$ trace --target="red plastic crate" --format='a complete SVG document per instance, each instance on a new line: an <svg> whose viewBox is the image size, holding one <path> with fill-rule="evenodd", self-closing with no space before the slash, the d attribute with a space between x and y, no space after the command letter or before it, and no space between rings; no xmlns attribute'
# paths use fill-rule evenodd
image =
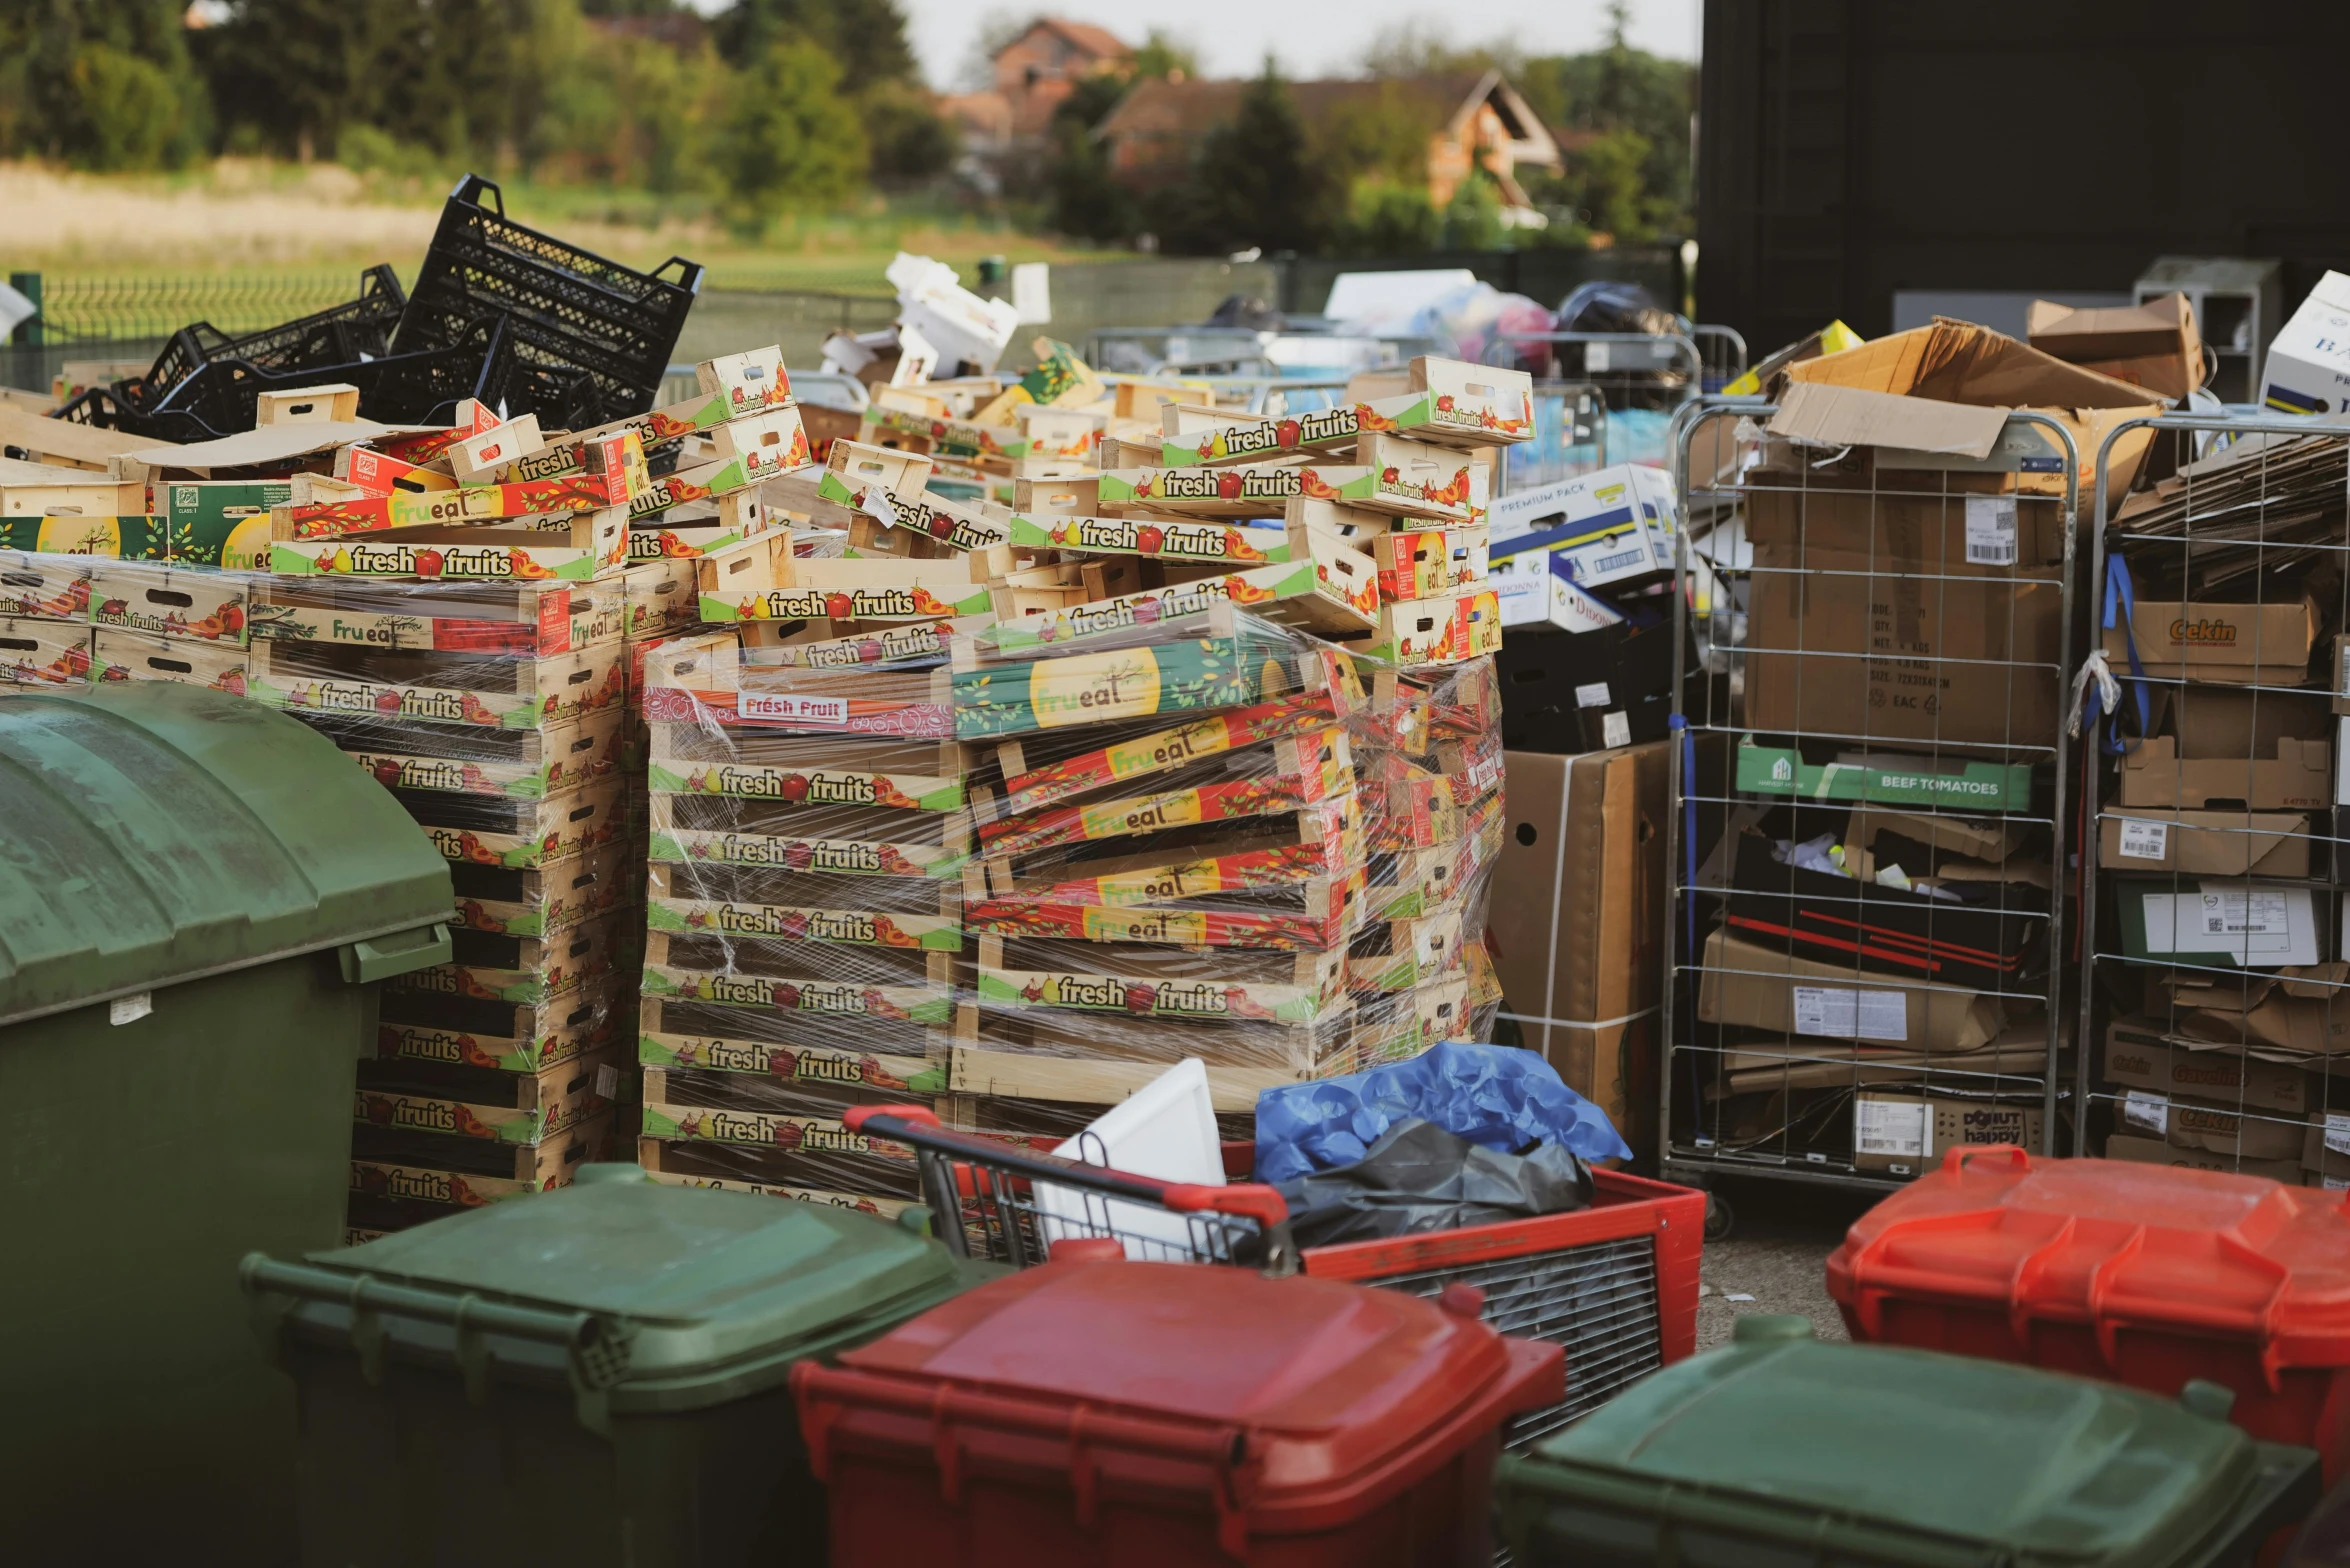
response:
<svg viewBox="0 0 2350 1568"><path fill-rule="evenodd" d="M1705 1204L1703 1192L1602 1168L1594 1171L1594 1204L1582 1211L1392 1239L1305 1248L1301 1254L1304 1273L1433 1296L1450 1284L1469 1284L1485 1292L1484 1320L1506 1335L1559 1344L1566 1356L1567 1388L1563 1403L1520 1416L1507 1431L1505 1447L1521 1448L1570 1424L1639 1378L1694 1352ZM1253 1145L1227 1142L1224 1146L1227 1175L1246 1180L1253 1170Z"/></svg>
<svg viewBox="0 0 2350 1568"><path fill-rule="evenodd" d="M1939 1167L1860 1217L1827 1265L1827 1285L1854 1338L2030 1364L2174 1396L2191 1378L2212 1380L2235 1391L2232 1421L2257 1438L2316 1447L2329 1482L2341 1477L2350 1453L2350 1224L2343 1195L2227 1173L2114 1161L2041 1159L2010 1146L1950 1150Z"/></svg>

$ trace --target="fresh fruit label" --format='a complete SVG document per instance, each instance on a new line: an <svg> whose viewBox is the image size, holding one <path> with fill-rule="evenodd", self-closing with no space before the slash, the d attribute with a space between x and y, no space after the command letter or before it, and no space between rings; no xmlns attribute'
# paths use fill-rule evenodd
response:
<svg viewBox="0 0 2350 1568"><path fill-rule="evenodd" d="M249 638L248 589L243 580L197 569L177 569L121 562L94 570L89 581L88 618L93 625L121 628L161 636L243 646Z"/></svg>
<svg viewBox="0 0 2350 1568"><path fill-rule="evenodd" d="M992 604L985 584L957 583L942 579L930 584L848 588L797 587L773 589L730 597L706 592L700 596L700 618L708 622L808 620L829 619L837 621L937 619L986 613Z"/></svg>
<svg viewBox="0 0 2350 1568"><path fill-rule="evenodd" d="M1102 505L1134 505L1246 513L1262 508L1276 509L1292 497L1302 496L1335 501L1372 501L1379 495L1376 472L1367 467L1187 467L1110 470L1100 476L1099 500Z"/></svg>
<svg viewBox="0 0 2350 1568"><path fill-rule="evenodd" d="M521 1145L535 1145L587 1118L610 1103L591 1094L559 1099L546 1106L523 1109L468 1104L460 1101L360 1089L355 1096L354 1120L388 1130L421 1132Z"/></svg>
<svg viewBox="0 0 2350 1568"><path fill-rule="evenodd" d="M697 380L703 391L721 400L733 418L791 405L790 383L779 346L769 346L714 358L697 365Z"/></svg>
<svg viewBox="0 0 2350 1568"><path fill-rule="evenodd" d="M1201 614L1222 603L1264 614L1330 607L1338 614L1306 615L1303 619L1345 636L1368 628L1378 609L1377 580L1367 558L1355 552L1336 552L1353 560L1335 559L1325 557L1252 569L1037 613L1002 623L987 642L1006 655L1032 648L1057 647ZM1358 584L1333 571L1359 563Z"/></svg>
<svg viewBox="0 0 2350 1568"><path fill-rule="evenodd" d="M633 905L637 891L634 880L607 874L577 887L565 885L561 891L517 901L458 899L455 923L467 929L524 937L553 936L572 929L590 919Z"/></svg>
<svg viewBox="0 0 2350 1568"><path fill-rule="evenodd" d="M610 729L541 731L541 751L554 753L530 762L478 762L363 749L347 749L345 753L387 787L442 791L533 800L549 798L611 773L617 763L617 726ZM573 749L580 739L594 742L585 749Z"/></svg>
<svg viewBox="0 0 2350 1568"><path fill-rule="evenodd" d="M629 516L632 521L651 519L676 506L716 500L747 489L756 482L739 460L723 459L667 475L649 478L645 487L629 502Z"/></svg>
<svg viewBox="0 0 2350 1568"><path fill-rule="evenodd" d="M81 684L90 678L92 669L91 630L81 623L24 619L0 621L0 684L25 685Z"/></svg>
<svg viewBox="0 0 2350 1568"><path fill-rule="evenodd" d="M639 1036L639 1062L648 1067L701 1069L758 1075L780 1083L846 1089L867 1089L925 1094L946 1093L946 1064L919 1057L864 1054L695 1035L647 1032Z"/></svg>
<svg viewBox="0 0 2350 1568"><path fill-rule="evenodd" d="M1124 906L1071 905L1016 896L982 901L968 906L964 920L969 929L1003 936L1046 937L1109 943L1135 942L1189 946L1234 946L1327 952L1345 942L1346 922L1300 915L1211 912Z"/></svg>
<svg viewBox="0 0 2350 1568"><path fill-rule="evenodd" d="M1531 377L1526 372L1479 365L1467 361L1429 357L1417 366L1425 392L1417 395L1425 400L1426 414L1410 421L1434 431L1482 442L1512 442L1530 440L1535 436Z"/></svg>
<svg viewBox="0 0 2350 1568"><path fill-rule="evenodd" d="M387 718L471 727L528 729L572 722L620 706L625 700L625 668L614 649L562 659L498 661L519 677L517 691L470 690L441 685L395 684L306 673L299 658L289 658L264 641L253 660L252 695L258 700L288 709L369 713ZM461 668L454 673L492 673Z"/></svg>
<svg viewBox="0 0 2350 1568"><path fill-rule="evenodd" d="M543 969L529 968L502 969L475 965L441 965L410 972L385 982L392 988L426 994L535 1006L555 1001L578 991L581 986L612 971L608 952L591 952L582 963L552 965Z"/></svg>
<svg viewBox="0 0 2350 1568"><path fill-rule="evenodd" d="M871 405L864 412L859 440L872 444L872 435L883 430L894 430L929 440L939 452L954 456L1014 459L1029 456L1033 445L1019 426L983 424L965 420L939 419L911 410Z"/></svg>
<svg viewBox="0 0 2350 1568"><path fill-rule="evenodd" d="M527 870L554 865L618 841L623 821L616 796L568 795L543 803L534 821L509 832L419 824L446 860Z"/></svg>
<svg viewBox="0 0 2350 1568"><path fill-rule="evenodd" d="M0 551L0 619L25 618L86 621L91 595L92 562L88 557L70 558L10 550Z"/></svg>
<svg viewBox="0 0 2350 1568"><path fill-rule="evenodd" d="M745 974L720 974L649 963L644 968L643 991L646 996L730 1006L753 1007L775 1011L944 1024L951 1020L953 1000L952 988L927 986L863 986L849 983L785 979Z"/></svg>
<svg viewBox="0 0 2350 1568"><path fill-rule="evenodd" d="M915 1203L913 1199L860 1195L790 1185L654 1170L649 1173L653 1180L669 1185L711 1190L742 1192L840 1208L892 1221Z"/></svg>
<svg viewBox="0 0 2350 1568"><path fill-rule="evenodd" d="M970 857L966 851L945 845L888 843L758 835L657 825L649 836L649 860L655 863L762 867L838 875L946 879L958 876Z"/></svg>
<svg viewBox="0 0 2350 1568"><path fill-rule="evenodd" d="M977 632L994 623L994 616L986 614L932 622L878 627L856 636L756 649L757 664L781 668L844 669L945 658L951 650L954 636Z"/></svg>
<svg viewBox="0 0 2350 1568"><path fill-rule="evenodd" d="M961 925L955 917L731 902L716 902L652 895L647 904L648 929L657 931L955 952L962 948Z"/></svg>
<svg viewBox="0 0 2350 1568"><path fill-rule="evenodd" d="M890 499L895 516L894 525L966 552L1006 544L1012 536L1009 524L989 517L974 507L926 491L910 497L892 494Z"/></svg>
<svg viewBox="0 0 2350 1568"><path fill-rule="evenodd" d="M977 989L981 1002L1011 1009L1060 1009L1169 1020L1255 1020L1308 1024L1323 1013L1332 1000L1314 988L1294 985L1242 984L1137 979L1070 971L1039 971L983 968L978 972Z"/></svg>
<svg viewBox="0 0 2350 1568"><path fill-rule="evenodd" d="M411 578L450 581L588 580L607 568L623 566L627 558L627 530L613 529L610 539L586 546L448 542L426 545L390 540L344 539L273 542L269 549L269 570L278 575L306 577Z"/></svg>
<svg viewBox="0 0 2350 1568"><path fill-rule="evenodd" d="M1033 810L1116 781L1149 775L1223 753L1324 728L1345 714L1342 689L1333 684L1305 696L1232 710L1008 777L998 813Z"/></svg>
<svg viewBox="0 0 2350 1568"><path fill-rule="evenodd" d="M788 404L727 422L711 433L725 463L741 472L745 485L760 483L811 463L809 444L796 407ZM726 484L725 490L743 487Z"/></svg>
<svg viewBox="0 0 2350 1568"><path fill-rule="evenodd" d="M253 640L315 642L380 649L478 653L488 655L559 655L612 639L620 630L621 599L613 583L588 584L550 584L516 587L516 615L501 618L446 616L300 602L300 589L282 588L280 600L258 598L247 607ZM272 590L265 584L256 592L267 596Z"/></svg>
<svg viewBox="0 0 2350 1568"><path fill-rule="evenodd" d="M405 1166L356 1159L352 1162L350 1191L353 1196L433 1204L456 1208L475 1208L541 1190L539 1182ZM561 1180L551 1173L542 1178L545 1190L552 1190Z"/></svg>
<svg viewBox="0 0 2350 1568"><path fill-rule="evenodd" d="M838 1120L706 1107L674 1106L648 1103L643 1107L641 1129L643 1136L770 1146L792 1153L864 1155L911 1165L915 1157L910 1147L850 1131Z"/></svg>
<svg viewBox="0 0 2350 1568"><path fill-rule="evenodd" d="M1412 601L1382 606L1377 632L1359 649L1367 656L1406 666L1461 662L1499 651L1503 633L1497 595L1485 591L1448 598Z"/></svg>
<svg viewBox="0 0 2350 1568"><path fill-rule="evenodd" d="M1015 546L1064 549L1167 560L1257 566L1291 561L1291 540L1285 530L1178 521L1087 517L1036 520L1014 514L1008 524L1009 542Z"/></svg>
<svg viewBox="0 0 2350 1568"><path fill-rule="evenodd" d="M682 774L663 760L654 762L648 770L648 788L655 793L717 795L778 801L788 805L881 807L906 810L942 811L959 809L965 802L962 779L815 769L796 770L767 766L701 764Z"/></svg>
<svg viewBox="0 0 2350 1568"><path fill-rule="evenodd" d="M576 1059L611 1038L609 1023L601 1021L585 1028L557 1030L520 1038L479 1035L470 1032L403 1023L382 1023L377 1029L377 1058L476 1067L512 1073L536 1073Z"/></svg>

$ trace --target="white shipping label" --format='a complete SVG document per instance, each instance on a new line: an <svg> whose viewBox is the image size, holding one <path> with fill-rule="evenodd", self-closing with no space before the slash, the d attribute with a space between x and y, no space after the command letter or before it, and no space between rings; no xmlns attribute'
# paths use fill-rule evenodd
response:
<svg viewBox="0 0 2350 1568"><path fill-rule="evenodd" d="M1808 1036L1907 1042L1905 996L1897 991L1862 990L1797 986L1792 988L1796 1034Z"/></svg>
<svg viewBox="0 0 2350 1568"><path fill-rule="evenodd" d="M1856 1101L1856 1154L1924 1160L1931 1155L1931 1105L1922 1101L1882 1100L1865 1098Z"/></svg>
<svg viewBox="0 0 2350 1568"><path fill-rule="evenodd" d="M1607 683L1599 682L1577 686L1575 693L1579 707L1607 707L1610 702L1610 689Z"/></svg>
<svg viewBox="0 0 2350 1568"><path fill-rule="evenodd" d="M2327 1150L2335 1153L2350 1154L2350 1114L2329 1111L2326 1115L2324 1134L2324 1144Z"/></svg>
<svg viewBox="0 0 2350 1568"><path fill-rule="evenodd" d="M2283 890L2205 891L2200 894L2201 928L2205 935L2282 937L2289 934L2289 899Z"/></svg>
<svg viewBox="0 0 2350 1568"><path fill-rule="evenodd" d="M2167 1134L2168 1101L2166 1096L2141 1090L2130 1090L2125 1095L2121 1106L2122 1116L2126 1124L2160 1135Z"/></svg>
<svg viewBox="0 0 2350 1568"><path fill-rule="evenodd" d="M1584 369L1586 373L1599 373L1609 370L1611 362L1610 344L1605 342L1589 342L1584 345Z"/></svg>
<svg viewBox="0 0 2350 1568"><path fill-rule="evenodd" d="M835 726L845 725L848 718L848 701L844 698L813 697L744 691L738 694L737 705L741 718Z"/></svg>
<svg viewBox="0 0 2350 1568"><path fill-rule="evenodd" d="M110 1025L121 1026L150 1016L152 1009L152 992L143 992L135 995L118 998L110 1003Z"/></svg>
<svg viewBox="0 0 2350 1568"><path fill-rule="evenodd" d="M2014 565L2019 559L2017 502L2013 497L1969 496L1965 501L1966 561L1971 564Z"/></svg>
<svg viewBox="0 0 2350 1568"><path fill-rule="evenodd" d="M2324 1174L2321 1178L2325 1190L2334 1191L2350 1189L2350 1178Z"/></svg>
<svg viewBox="0 0 2350 1568"><path fill-rule="evenodd" d="M2161 861L2167 858L2168 823L2125 819L2120 823L2119 852L2122 857Z"/></svg>
<svg viewBox="0 0 2350 1568"><path fill-rule="evenodd" d="M618 1070L609 1063L599 1066L596 1077L595 1092L601 1098L610 1099L618 1092L620 1082Z"/></svg>
<svg viewBox="0 0 2350 1568"><path fill-rule="evenodd" d="M1629 716L1621 710L1605 714L1602 721L1603 733L1603 748L1612 749L1630 745Z"/></svg>

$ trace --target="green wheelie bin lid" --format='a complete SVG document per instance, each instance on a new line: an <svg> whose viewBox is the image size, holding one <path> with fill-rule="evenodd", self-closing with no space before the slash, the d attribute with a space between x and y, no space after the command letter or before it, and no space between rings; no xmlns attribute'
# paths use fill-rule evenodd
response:
<svg viewBox="0 0 2350 1568"><path fill-rule="evenodd" d="M248 1291L298 1301L287 1327L309 1344L340 1341L361 1353L522 1382L570 1381L582 1423L600 1431L615 1417L682 1413L725 1403L785 1384L792 1363L863 1341L997 1272L956 1259L926 1233L927 1211L915 1209L897 1223L822 1203L658 1183L634 1164L588 1164L569 1187L485 1207L291 1265L250 1257L244 1270ZM370 1339L379 1324L391 1343Z"/></svg>
<svg viewBox="0 0 2350 1568"><path fill-rule="evenodd" d="M80 691L26 692L0 700L0 798L8 828L0 837L0 1025L244 967L290 954L345 945L344 978L364 983L445 959L453 897L447 865L393 797L324 738L297 721L236 696L171 682L139 682Z"/></svg>
<svg viewBox="0 0 2350 1568"><path fill-rule="evenodd" d="M1741 1318L1733 1343L1651 1375L1567 1431L1501 1463L1495 1491L1520 1564L1573 1563L1589 1568L1670 1562L1686 1568L1911 1568L2183 1568L2252 1562L2264 1537L2304 1514L2318 1495L2314 1450L2256 1442L2226 1420L2232 1396L2217 1385L2191 1382L2176 1402L2103 1382L1937 1352L1818 1342L1804 1318Z"/></svg>

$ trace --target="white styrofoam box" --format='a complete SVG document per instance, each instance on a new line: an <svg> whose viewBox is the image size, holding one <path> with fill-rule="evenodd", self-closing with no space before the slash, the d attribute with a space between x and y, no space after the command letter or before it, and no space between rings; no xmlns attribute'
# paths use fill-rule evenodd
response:
<svg viewBox="0 0 2350 1568"><path fill-rule="evenodd" d="M2328 270L2269 346L2262 382L2262 402L2273 411L2296 414L2333 414L2350 407L2350 275Z"/></svg>

